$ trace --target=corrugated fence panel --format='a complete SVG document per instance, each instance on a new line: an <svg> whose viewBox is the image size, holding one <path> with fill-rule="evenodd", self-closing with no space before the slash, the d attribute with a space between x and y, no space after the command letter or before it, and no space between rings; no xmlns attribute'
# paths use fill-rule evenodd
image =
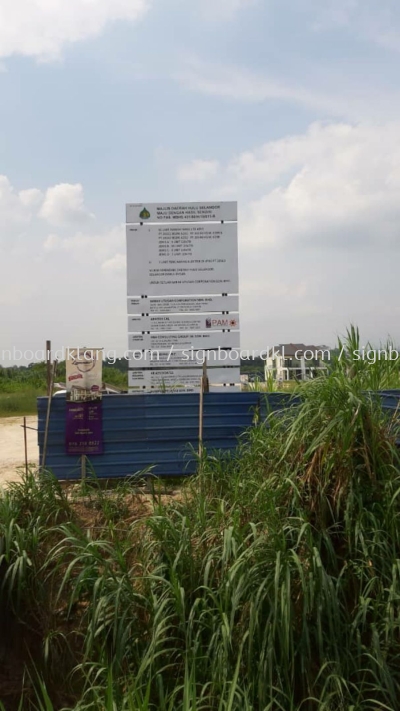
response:
<svg viewBox="0 0 400 711"><path fill-rule="evenodd" d="M395 411L400 409L400 390L384 390L377 393L382 403L383 409L389 411Z"/></svg>
<svg viewBox="0 0 400 711"><path fill-rule="evenodd" d="M198 448L199 416L199 394L129 395L104 395L103 400L103 422L104 454L90 456L89 465L101 479L133 475L148 469L160 476L172 476L195 473L196 469L196 455ZM299 403L299 398L294 398L286 393L235 392L219 393L204 394L203 442L207 451L218 450L228 451L237 447L238 437L258 419L257 415L263 419L269 414ZM80 477L80 465L79 456L70 456L65 453L65 432L66 404L64 396L55 396L52 401L46 465L60 479L75 479ZM400 414L400 390L388 390L377 393L384 410L393 416L396 412ZM42 456L47 404L47 398L38 398L38 436L40 452Z"/></svg>
<svg viewBox="0 0 400 711"><path fill-rule="evenodd" d="M89 456L89 463L98 477L107 478L133 475L148 468L158 476L170 476L195 473L196 467L196 455L198 447L199 417L199 394L118 395L104 395L103 400L103 424L104 454ZM253 423L257 412L264 416L267 410L275 411L287 406L290 396L284 393L263 394L258 392L242 393L214 393L204 394L203 423L203 443L207 450L231 450L236 447L238 438ZM80 477L80 457L65 454L65 434L66 402L64 396L57 396L52 399L46 460L46 465L59 479L74 479ZM47 403L47 398L38 398L38 435L40 454L42 458Z"/></svg>
<svg viewBox="0 0 400 711"><path fill-rule="evenodd" d="M400 390L394 389L390 390L386 390L380 391L376 394L379 396L382 406L382 409L385 411L390 419L400 420ZM400 436L396 441L396 445L400 447Z"/></svg>

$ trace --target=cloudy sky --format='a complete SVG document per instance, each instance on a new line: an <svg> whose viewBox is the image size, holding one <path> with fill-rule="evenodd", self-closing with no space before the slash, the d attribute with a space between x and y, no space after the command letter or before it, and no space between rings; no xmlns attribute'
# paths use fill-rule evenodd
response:
<svg viewBox="0 0 400 711"><path fill-rule="evenodd" d="M257 349L288 340L332 344L351 322L359 325L363 338L377 343L389 334L400 342L399 256L400 249L400 5L396 0L141 0L0 0L0 351L11 348L40 350L48 337L54 345L98 345L121 352L127 348L124 210L125 202L238 199L239 215L242 348Z"/></svg>

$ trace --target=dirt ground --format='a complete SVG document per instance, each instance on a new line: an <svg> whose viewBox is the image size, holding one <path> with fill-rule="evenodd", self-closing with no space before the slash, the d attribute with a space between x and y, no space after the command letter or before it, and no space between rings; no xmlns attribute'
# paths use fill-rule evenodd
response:
<svg viewBox="0 0 400 711"><path fill-rule="evenodd" d="M17 472L18 467L24 466L24 442L23 417L18 417L0 418L0 487L8 482L17 480L21 474ZM28 462L34 464L38 464L38 455L37 434L36 430L37 426L37 416L27 416L27 426L36 429L27 429L27 438Z"/></svg>

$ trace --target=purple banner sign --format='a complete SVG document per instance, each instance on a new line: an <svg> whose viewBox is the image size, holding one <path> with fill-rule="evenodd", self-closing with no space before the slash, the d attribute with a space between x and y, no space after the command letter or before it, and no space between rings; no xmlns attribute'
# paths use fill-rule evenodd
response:
<svg viewBox="0 0 400 711"><path fill-rule="evenodd" d="M102 414L102 401L88 402L66 402L66 453L71 455L80 454L103 454Z"/></svg>

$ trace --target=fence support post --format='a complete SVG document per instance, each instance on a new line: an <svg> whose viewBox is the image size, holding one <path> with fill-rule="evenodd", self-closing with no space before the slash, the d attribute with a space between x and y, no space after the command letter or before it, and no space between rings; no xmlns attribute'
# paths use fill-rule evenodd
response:
<svg viewBox="0 0 400 711"><path fill-rule="evenodd" d="M24 444L25 464L25 473L27 476L28 472L28 461L27 440L27 432L26 421L26 417L23 418L24 425L23 423L24 435Z"/></svg>
<svg viewBox="0 0 400 711"><path fill-rule="evenodd" d="M51 376L52 372L51 361L51 341L47 339L46 344L46 376L47 392L47 396L50 397L51 393Z"/></svg>
<svg viewBox="0 0 400 711"><path fill-rule="evenodd" d="M54 360L53 366L50 379L49 388L50 391L48 397L45 427L43 449L41 467L42 471L45 467L46 457L47 451L48 435L50 415L52 396L53 387L54 383L56 370L57 366L57 360Z"/></svg>
<svg viewBox="0 0 400 711"><path fill-rule="evenodd" d="M199 407L199 442L198 453L200 460L203 452L203 420L204 398L204 393L209 392L209 382L207 374L207 364L205 359L203 366L203 371L202 375L200 388Z"/></svg>
<svg viewBox="0 0 400 711"><path fill-rule="evenodd" d="M81 467L81 479L82 481L85 480L86 476L86 455L82 453L80 461Z"/></svg>

